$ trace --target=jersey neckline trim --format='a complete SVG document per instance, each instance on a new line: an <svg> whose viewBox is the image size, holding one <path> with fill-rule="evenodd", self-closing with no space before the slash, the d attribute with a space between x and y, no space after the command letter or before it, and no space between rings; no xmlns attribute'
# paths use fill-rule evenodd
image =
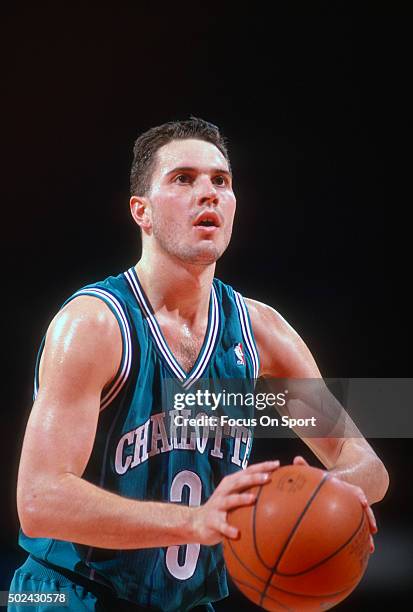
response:
<svg viewBox="0 0 413 612"><path fill-rule="evenodd" d="M193 366L189 372L185 371L176 359L169 346L163 334L159 324L156 318L149 300L146 295L139 280L138 276L134 267L132 267L123 273L140 308L148 325L152 337L164 361L172 373L181 383L184 388L188 389L195 381L201 377L209 363L215 347L220 324L220 317L218 304L218 300L214 285L212 283L209 307L207 328L202 346L197 358Z"/></svg>

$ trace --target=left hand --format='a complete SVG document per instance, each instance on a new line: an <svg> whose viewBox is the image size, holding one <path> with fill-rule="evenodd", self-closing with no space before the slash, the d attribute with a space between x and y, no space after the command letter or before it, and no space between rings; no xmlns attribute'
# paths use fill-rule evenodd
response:
<svg viewBox="0 0 413 612"><path fill-rule="evenodd" d="M364 492L360 487L351 484L334 476L332 478L337 478L343 484L350 488L353 492L358 498L366 513L368 519L370 532L370 552L371 554L375 551L374 541L372 536L377 533L378 530L374 514L371 508L368 503L368 501ZM300 456L296 456L293 461L293 465L302 465L309 466L308 462L304 458Z"/></svg>

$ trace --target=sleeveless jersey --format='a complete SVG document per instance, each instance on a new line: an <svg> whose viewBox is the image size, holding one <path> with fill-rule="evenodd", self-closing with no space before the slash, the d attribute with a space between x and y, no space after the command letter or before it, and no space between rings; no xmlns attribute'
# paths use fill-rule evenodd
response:
<svg viewBox="0 0 413 612"><path fill-rule="evenodd" d="M95 441L89 462L82 477L104 489L129 498L196 505L205 503L225 475L246 467L252 444L251 428L239 425L174 426L176 414L189 415L190 410L176 408L174 403L178 390L180 397L202 387L203 380L210 386L226 379L237 380L237 391L252 394L259 370L259 359L246 306L241 295L217 279L212 284L207 328L202 348L190 372L185 372L170 350L134 269L130 269L124 273L87 286L73 294L64 304L79 296L93 296L104 301L118 321L122 336L122 357L117 376L101 398L101 409ZM181 611L225 597L228 593L225 570L221 546L202 546L198 544L134 550L110 550L85 546L54 539L28 537L20 530L19 544L34 556L113 587L118 596L139 604L168 612ZM37 394L39 363L44 344L44 338L37 358L35 378L35 398ZM243 407L239 414L245 418L252 417L253 407ZM213 409L204 407L191 410L204 414L213 414Z"/></svg>

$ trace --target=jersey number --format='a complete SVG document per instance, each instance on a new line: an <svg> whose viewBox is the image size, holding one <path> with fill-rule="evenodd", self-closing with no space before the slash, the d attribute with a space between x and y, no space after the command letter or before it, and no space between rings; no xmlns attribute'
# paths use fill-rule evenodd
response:
<svg viewBox="0 0 413 612"><path fill-rule="evenodd" d="M180 580L185 580L189 578L194 574L200 551L200 544L196 544L183 545L186 549L184 564L180 565L178 561L178 555L180 546L174 545L167 548L166 557L166 565L170 573L176 578ZM201 496L202 484L198 475L191 471L185 470L178 473L172 481L170 493L170 502L182 502L183 489L186 485L189 489L189 506L199 506L201 502Z"/></svg>

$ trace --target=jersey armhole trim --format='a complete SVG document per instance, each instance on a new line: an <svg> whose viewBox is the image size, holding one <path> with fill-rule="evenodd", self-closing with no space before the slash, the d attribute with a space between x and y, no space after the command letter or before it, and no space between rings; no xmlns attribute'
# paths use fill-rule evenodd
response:
<svg viewBox="0 0 413 612"><path fill-rule="evenodd" d="M254 379L257 380L259 375L259 370L260 366L258 353L247 308L244 300L241 294L234 290L235 301L239 312L239 315L244 341L249 352L252 361L253 367Z"/></svg>
<svg viewBox="0 0 413 612"><path fill-rule="evenodd" d="M90 287L78 291L74 294L63 304L62 308L71 301L76 298L82 296L90 296L99 298L108 306L115 317L118 323L121 332L122 342L122 353L120 365L116 375L109 387L102 396L100 402L100 410L105 409L118 395L124 386L128 378L131 369L132 357L132 346L130 326L124 309L119 300L108 290L97 287ZM43 351L45 342L43 337L36 363L34 389L34 399L36 399L39 385L39 370L41 355Z"/></svg>

